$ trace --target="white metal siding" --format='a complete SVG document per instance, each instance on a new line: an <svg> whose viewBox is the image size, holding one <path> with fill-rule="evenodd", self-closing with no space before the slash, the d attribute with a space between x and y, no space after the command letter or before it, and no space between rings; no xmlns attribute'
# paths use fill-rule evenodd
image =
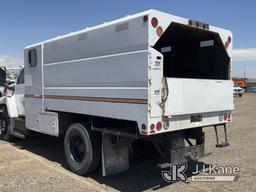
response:
<svg viewBox="0 0 256 192"><path fill-rule="evenodd" d="M169 90L169 94L168 99L166 103L166 115L175 115L190 114L212 112L229 110L233 110L233 82L228 80L211 80L191 79L169 78L167 79Z"/></svg>

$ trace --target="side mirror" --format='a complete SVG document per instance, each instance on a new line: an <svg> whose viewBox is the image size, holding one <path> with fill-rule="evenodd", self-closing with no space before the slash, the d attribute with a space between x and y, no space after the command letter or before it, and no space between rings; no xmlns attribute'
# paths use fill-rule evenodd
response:
<svg viewBox="0 0 256 192"><path fill-rule="evenodd" d="M15 89L15 84L9 85L6 83L4 83L4 87L9 90L12 91L16 90Z"/></svg>
<svg viewBox="0 0 256 192"><path fill-rule="evenodd" d="M7 89L13 91L15 90L15 86L8 86Z"/></svg>

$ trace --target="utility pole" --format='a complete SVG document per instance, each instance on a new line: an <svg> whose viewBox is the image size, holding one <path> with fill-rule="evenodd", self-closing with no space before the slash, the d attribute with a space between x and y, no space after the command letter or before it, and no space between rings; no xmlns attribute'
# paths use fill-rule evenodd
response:
<svg viewBox="0 0 256 192"><path fill-rule="evenodd" d="M246 77L246 64L244 64L244 80Z"/></svg>

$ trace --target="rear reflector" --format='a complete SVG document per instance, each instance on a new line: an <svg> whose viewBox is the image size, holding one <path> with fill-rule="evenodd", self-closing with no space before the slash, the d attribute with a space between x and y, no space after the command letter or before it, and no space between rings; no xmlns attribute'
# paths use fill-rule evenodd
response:
<svg viewBox="0 0 256 192"><path fill-rule="evenodd" d="M160 25L157 29L157 35L160 37L163 33L163 29Z"/></svg>

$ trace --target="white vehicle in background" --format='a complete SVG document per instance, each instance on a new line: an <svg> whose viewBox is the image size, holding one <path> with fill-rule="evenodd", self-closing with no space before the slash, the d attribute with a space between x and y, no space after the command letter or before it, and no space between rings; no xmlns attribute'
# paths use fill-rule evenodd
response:
<svg viewBox="0 0 256 192"><path fill-rule="evenodd" d="M152 154L155 148L165 162L172 163L183 162L197 159L205 155L204 148L205 139L203 127L213 126L216 132L217 140L217 147L223 147L228 145L226 136L224 144L219 144L217 127L222 126L226 132L226 124L231 121L231 112L233 108L233 84L230 78L232 43L232 35L230 31L216 27L200 22L175 16L154 10L147 11L73 33L45 41L26 47L24 53L24 67L18 79L13 96L6 97L2 103L1 130L3 139L9 139L13 136L23 138L28 134L37 132L58 137L65 137L64 148L67 164L72 171L80 175L88 174L97 168L101 159L103 175L108 175L126 171L129 167L129 153L130 145L140 151L147 151ZM151 147L143 143L152 143Z"/></svg>
<svg viewBox="0 0 256 192"><path fill-rule="evenodd" d="M22 67L16 68L9 68L4 67L0 68L0 97L5 96L6 92L7 92L8 88L10 88L14 86L19 75L22 69Z"/></svg>
<svg viewBox="0 0 256 192"><path fill-rule="evenodd" d="M245 90L242 88L236 85L234 85L233 90L233 94L236 96L242 97L243 93L244 95Z"/></svg>
<svg viewBox="0 0 256 192"><path fill-rule="evenodd" d="M10 82L12 81L16 81L20 73L23 68L21 65L20 67L18 67L6 68L6 73L7 79L11 80L10 81Z"/></svg>

